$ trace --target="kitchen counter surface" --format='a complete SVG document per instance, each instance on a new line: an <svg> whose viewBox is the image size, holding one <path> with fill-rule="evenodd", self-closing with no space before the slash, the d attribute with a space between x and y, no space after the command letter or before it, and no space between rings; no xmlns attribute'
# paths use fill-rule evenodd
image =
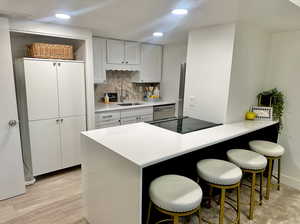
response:
<svg viewBox="0 0 300 224"><path fill-rule="evenodd" d="M142 104L141 105L125 106L123 106L117 105L121 103L119 102L106 104L102 103L96 103L95 106L95 112L102 112L118 110L130 109L146 107L154 106L158 105L175 104L175 102L167 101L150 102L146 102L142 101L143 102L137 102ZM133 103L131 102L122 102L125 103Z"/></svg>
<svg viewBox="0 0 300 224"><path fill-rule="evenodd" d="M270 126L275 124L278 122L270 121L242 121L237 123L226 124L211 128L197 131L185 134L180 134L146 123L139 123L115 127L84 132L82 134L93 140L97 143L118 154L142 168L185 154L221 142Z"/></svg>

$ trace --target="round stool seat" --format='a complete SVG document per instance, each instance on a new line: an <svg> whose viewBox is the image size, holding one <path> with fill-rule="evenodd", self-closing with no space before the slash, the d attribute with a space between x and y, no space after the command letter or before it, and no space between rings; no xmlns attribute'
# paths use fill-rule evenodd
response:
<svg viewBox="0 0 300 224"><path fill-rule="evenodd" d="M166 175L155 179L151 183L149 192L151 201L158 207L171 212L185 212L193 210L199 207L202 200L202 191L199 185L195 182L187 177L175 175Z"/></svg>
<svg viewBox="0 0 300 224"><path fill-rule="evenodd" d="M243 169L256 170L261 170L266 168L267 164L267 160L265 157L258 153L252 151L241 149L232 149L227 152L228 159L230 160L230 161L238 166Z"/></svg>
<svg viewBox="0 0 300 224"><path fill-rule="evenodd" d="M240 181L242 176L242 172L241 169L234 164L226 161L215 159L204 159L206 160L202 160L197 163L197 169L199 177L200 177L204 180L210 183L220 185L232 185L236 184Z"/></svg>
<svg viewBox="0 0 300 224"><path fill-rule="evenodd" d="M280 145L272 142L260 140L249 141L249 145L252 150L265 156L274 157L279 157L283 155L285 151L285 149Z"/></svg>

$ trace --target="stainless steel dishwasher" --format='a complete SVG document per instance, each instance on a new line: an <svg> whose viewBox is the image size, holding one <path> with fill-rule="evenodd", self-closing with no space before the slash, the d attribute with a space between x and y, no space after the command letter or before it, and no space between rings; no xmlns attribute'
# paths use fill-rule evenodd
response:
<svg viewBox="0 0 300 224"><path fill-rule="evenodd" d="M175 104L167 104L165 105L158 105L153 107L153 120L155 121L164 119L173 118L175 117Z"/></svg>

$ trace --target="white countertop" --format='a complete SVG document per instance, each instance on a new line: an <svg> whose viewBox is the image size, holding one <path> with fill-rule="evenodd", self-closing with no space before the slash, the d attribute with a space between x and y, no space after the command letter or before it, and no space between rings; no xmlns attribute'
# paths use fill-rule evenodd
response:
<svg viewBox="0 0 300 224"><path fill-rule="evenodd" d="M140 167L144 167L173 158L177 156L181 155L224 141L264 128L277 123L273 121L242 121L237 123L226 124L207 129L197 131L185 134L181 134L174 132L146 123L139 123L109 128L94 130L86 132L83 132L83 134L116 153L131 161Z"/></svg>
<svg viewBox="0 0 300 224"><path fill-rule="evenodd" d="M123 106L117 105L121 103L120 102L114 103L105 104L103 103L96 103L95 106L95 112L102 112L118 110L130 109L146 107L154 106L158 105L175 104L175 102L167 101L149 102L142 101L137 103L141 103L141 105L125 106ZM122 103L126 103L128 102L124 102ZM133 102L129 102L127 103L131 103Z"/></svg>

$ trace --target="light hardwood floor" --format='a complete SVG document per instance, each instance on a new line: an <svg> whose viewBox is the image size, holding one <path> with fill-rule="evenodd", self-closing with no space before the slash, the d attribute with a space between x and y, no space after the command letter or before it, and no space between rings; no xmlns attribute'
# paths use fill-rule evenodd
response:
<svg viewBox="0 0 300 224"><path fill-rule="evenodd" d="M27 193L23 195L0 202L0 224L88 224L83 218L82 211L81 188L80 184L81 180L81 170L78 168L46 176L40 179L33 185L27 188ZM257 206L255 213L255 221L249 221L247 217L248 211L248 206L242 206L241 224L300 224L300 191L282 185L282 189L280 192L275 190L271 192L271 199L268 201L264 201L263 206ZM215 206L210 209L202 209L202 216L211 221L217 224L218 216L218 206ZM242 194L242 201L249 201L249 190L243 187ZM226 214L227 218L233 218L232 210L226 208ZM190 222L193 224L196 222Z"/></svg>
<svg viewBox="0 0 300 224"><path fill-rule="evenodd" d="M86 224L83 218L82 213L81 193L80 184L81 172L79 168L58 173L40 179L33 185L27 188L27 193L17 197L2 201L0 201L0 223L3 224Z"/></svg>

